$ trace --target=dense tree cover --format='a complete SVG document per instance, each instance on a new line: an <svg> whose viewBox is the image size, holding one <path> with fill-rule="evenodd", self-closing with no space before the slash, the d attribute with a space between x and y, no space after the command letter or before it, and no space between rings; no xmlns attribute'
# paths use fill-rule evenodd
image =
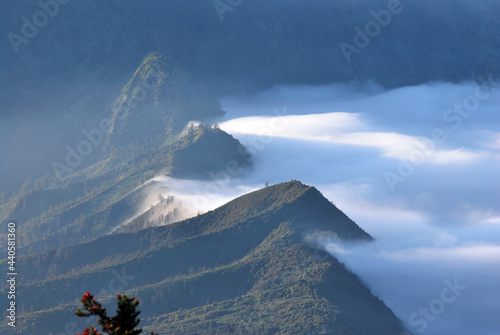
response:
<svg viewBox="0 0 500 335"><path fill-rule="evenodd" d="M73 297L80 294L79 287L86 287L104 299L114 295L113 288L130 296L140 296L144 303L142 311L147 316L140 321L145 330L163 333L182 334L260 333L264 334L317 333L365 333L398 334L402 329L401 324L390 310L363 285L359 279L334 258L305 242L304 233L311 231L329 231L332 238L370 242L371 237L313 188L293 181L264 188L236 199L217 209L187 220L162 227L155 227L128 234L114 234L86 243L45 253L29 255L20 259L19 293L29 298L29 305L23 306L28 312L18 321L27 327L23 334L33 334L32 330L47 324L64 326L68 319L68 309L76 309ZM55 271L59 274L53 277L46 274Z"/></svg>

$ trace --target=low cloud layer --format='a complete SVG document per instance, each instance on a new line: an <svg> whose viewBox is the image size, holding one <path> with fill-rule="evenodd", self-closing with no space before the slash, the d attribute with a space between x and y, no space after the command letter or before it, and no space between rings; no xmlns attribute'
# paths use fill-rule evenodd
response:
<svg viewBox="0 0 500 335"><path fill-rule="evenodd" d="M374 198L389 206L402 203L440 219L436 224L470 224L485 220L496 220L500 215L496 205L500 195L500 178L496 178L500 161L499 145L500 127L496 121L500 99L500 87L481 87L474 83L460 84L433 83L426 85L384 91L372 84L358 87L354 86L335 85L318 88L276 88L253 97L228 97L222 100L223 106L228 112L228 120L219 124L222 129L232 134L250 147L256 158L256 176L277 181L284 180L280 176L303 180L319 187L326 184L351 182L364 185L372 190ZM253 108L257 116L249 114Z"/></svg>
<svg viewBox="0 0 500 335"><path fill-rule="evenodd" d="M263 187L266 182L272 184L295 179L316 187L339 208L376 239L373 244L343 244L334 239L316 237L316 242L341 260L365 281L372 291L388 305L413 333L432 335L463 334L492 335L498 333L500 308L496 298L500 295L500 210L497 203L500 198L500 130L497 115L500 104L500 88L496 86L486 87L471 83L459 84L435 83L386 91L373 83L316 87L279 87L254 95L226 97L222 99L223 108L229 112L219 126L237 138L247 147L254 157L254 171L225 179L223 171L213 171L220 179L206 182L157 178L175 197L194 212L207 212L238 196Z"/></svg>
<svg viewBox="0 0 500 335"><path fill-rule="evenodd" d="M413 237L404 238L406 234L399 232L399 237L391 240L383 239L369 244L345 245L335 241L324 240L319 243L328 251L342 261L368 284L374 294L383 299L386 303L406 325L409 330L416 334L495 334L499 327L499 323L496 317L500 311L497 303L500 260L500 246L477 240L473 242L463 242L468 238L452 230L437 230L423 225L413 232L421 235L417 238ZM496 228L497 236L500 230Z"/></svg>
<svg viewBox="0 0 500 335"><path fill-rule="evenodd" d="M279 87L254 95L226 97L222 99L223 108L229 112L219 126L233 135L248 147L254 158L254 171L236 178L203 182L183 180L163 179L183 202L199 211L211 210L235 197L264 186L266 182L275 183L296 179L318 188L323 194L376 239L373 244L347 245L323 238L317 241L359 275L380 298L384 300L413 333L433 335L460 334L493 335L500 327L497 317L500 312L496 299L499 295L500 263L500 211L497 206L500 195L500 130L496 114L500 105L500 89L496 86L479 86L474 83L457 84L435 83L386 91L372 82L362 85L335 85L320 87Z"/></svg>

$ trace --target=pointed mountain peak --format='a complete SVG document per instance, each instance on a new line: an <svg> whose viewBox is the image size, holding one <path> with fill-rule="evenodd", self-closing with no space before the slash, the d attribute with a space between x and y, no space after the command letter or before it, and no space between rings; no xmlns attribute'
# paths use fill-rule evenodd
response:
<svg viewBox="0 0 500 335"><path fill-rule="evenodd" d="M114 100L111 118L111 126L106 145L107 149L126 146L136 142L146 143L153 139L167 139L181 132L189 121L207 121L214 117L224 115L221 107L214 94L202 84L194 80L165 56L157 52L146 55L121 92Z"/></svg>
<svg viewBox="0 0 500 335"><path fill-rule="evenodd" d="M178 141L178 148L174 152L172 158L172 165L171 172L172 176L179 178L188 178L209 179L213 174L220 173L235 175L239 174L246 168L251 166L251 156L238 140L218 128L201 124L185 132L184 136Z"/></svg>
<svg viewBox="0 0 500 335"><path fill-rule="evenodd" d="M207 214L207 221L211 223L211 227L205 227L205 229L215 230L224 229L237 223L254 218L265 218L272 221L291 222L295 230L300 233L324 232L328 231L334 233L340 238L346 240L370 240L374 239L327 199L315 188L304 184L299 181L294 180L266 187L259 190L243 195Z"/></svg>
<svg viewBox="0 0 500 335"><path fill-rule="evenodd" d="M285 182L265 187L261 189L242 196L229 203L224 206L231 206L244 204L250 212L261 213L294 201L303 195L312 187L305 185L298 181L293 180L289 182Z"/></svg>

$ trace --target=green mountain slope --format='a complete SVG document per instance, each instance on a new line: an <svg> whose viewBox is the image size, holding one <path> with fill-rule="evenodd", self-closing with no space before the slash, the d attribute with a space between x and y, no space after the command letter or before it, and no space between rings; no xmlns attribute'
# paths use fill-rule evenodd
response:
<svg viewBox="0 0 500 335"><path fill-rule="evenodd" d="M88 290L98 293L101 300L108 300L118 291L127 292L140 298L144 328L171 334L221 334L225 333L302 334L397 334L403 330L400 322L383 302L373 296L360 280L333 257L306 243L305 237L309 232L328 231L343 239L369 242L372 238L313 188L293 181L262 189L238 198L215 210L193 218L166 226L146 229L132 234L113 234L94 241L57 250L23 257L19 260L19 303L26 314L18 319L22 327L15 329L15 334L38 334L37 330L59 332L68 322L77 321L72 313L82 292ZM5 330L6 324L2 322L0 329Z"/></svg>
<svg viewBox="0 0 500 335"><path fill-rule="evenodd" d="M105 146L107 149L118 148L129 145L135 142L146 143L152 140L165 140L181 132L188 122L193 120L204 121L211 118L223 115L220 104L214 97L209 95L194 81L180 69L172 65L165 56L157 52L146 56L114 102L113 106L110 129Z"/></svg>
<svg viewBox="0 0 500 335"><path fill-rule="evenodd" d="M161 174L166 174L175 177L192 177L209 179L211 174L226 170L228 162L233 162L240 170L250 166L250 157L236 139L221 130L204 126L191 129L186 133L171 137L168 141L143 146L131 145L115 153L109 158L71 176L62 183L55 179L47 178L47 184L53 188L28 191L13 197L0 207L0 217L2 221L14 218L20 222L18 234L19 253L30 253L53 249L91 240L110 232L124 222L132 218L138 212L138 206L150 190L152 184L144 184L148 180ZM1 239L0 246L4 246L7 239ZM193 170L191 166L200 167Z"/></svg>
<svg viewBox="0 0 500 335"><path fill-rule="evenodd" d="M46 181L50 175L65 178L77 172L90 167L95 172L100 172L109 166L108 162L109 158L116 160L116 152L125 156L156 147L173 144L190 121L209 122L225 114L218 101L200 82L194 80L165 56L156 52L147 54L135 64L135 68L124 70L130 76L111 83L106 82L106 77L96 79L99 83L90 86L99 92L92 92L82 89L90 84L81 82L77 86L78 96L73 98L68 102L61 98L65 93L56 94L57 98L47 101L47 105L41 101L31 102L30 110L37 106L39 120L36 127L44 130L26 147L16 142L0 149L0 156L4 151L16 154L13 161L2 160L0 164L13 165L14 160L30 157L36 164L19 163L20 168L2 169L2 175L11 173L14 178L3 178L0 186L0 201L5 197L1 191L19 189L22 182L39 178ZM12 119L5 118L0 125L0 134L6 134L19 126L12 123ZM64 114L53 118L49 116L64 109ZM72 85L61 84L60 88L63 90ZM86 81L88 76L75 79ZM44 90L44 85L40 85L37 89ZM36 146L44 146L37 151Z"/></svg>

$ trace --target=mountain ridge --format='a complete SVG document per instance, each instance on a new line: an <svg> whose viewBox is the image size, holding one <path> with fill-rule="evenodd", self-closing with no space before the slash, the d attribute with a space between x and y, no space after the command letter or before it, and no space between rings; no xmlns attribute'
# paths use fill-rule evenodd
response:
<svg viewBox="0 0 500 335"><path fill-rule="evenodd" d="M206 121L224 114L218 101L207 93L203 88L181 69L177 67L165 56L159 52L154 52L146 55L138 67L113 103L112 114L110 124L110 130L103 148L110 150L130 145L135 142L147 143L152 140L159 141L168 139L180 133L189 121Z"/></svg>
<svg viewBox="0 0 500 335"><path fill-rule="evenodd" d="M330 3L304 0L290 1L252 1L233 8L221 21L211 1L203 2L192 0L177 2L153 1L147 5L130 0L105 3L93 0L70 1L60 6L57 15L16 53L7 38L1 39L0 56L3 66L0 77L3 84L0 94L4 124L0 122L0 133L7 140L21 133L30 133L30 141L16 141L0 151L6 158L0 164L7 176L2 187L10 190L20 187L27 178L38 178L50 170L51 162L64 160L65 146L83 139L82 130L96 128L99 120L109 116L109 110L121 105L114 98L127 95L125 109L136 104L162 112L166 106L147 102L160 90L131 79L145 59L161 54L166 62L165 73L174 75L184 87L176 95L185 95L186 106L193 102L214 106L214 99L221 96L261 91L279 85L318 85L374 82L386 88L409 86L436 81L462 82L500 75L500 41L494 31L500 30L500 2L485 0L401 1L402 12L392 16L386 27L381 27L378 36L366 36L364 45L359 31L366 35L366 25L377 24L372 12L379 13L387 8L388 0L337 2ZM36 0L15 1L5 0L0 5L0 31L5 37L10 33L20 34L25 20L32 20L34 13L44 13ZM138 116L147 114L141 109L133 108L136 116L117 120L113 136L119 143L108 142L110 148L131 141L136 134L119 133L123 125L135 124L143 131L145 120ZM356 49L349 64L340 47L341 43L347 43ZM149 121L155 137L160 130L171 131L170 127ZM133 93L134 88L149 93L145 100ZM166 115L160 113L151 117L155 121ZM130 83L130 92L125 89L124 83ZM164 97L170 97L172 92L166 91ZM31 154L18 155L19 151Z"/></svg>
<svg viewBox="0 0 500 335"><path fill-rule="evenodd" d="M221 130L205 126L194 128L189 134L176 136L167 143L145 146L133 146L118 152L104 161L105 168L100 166L102 162L96 163L101 167L94 169L92 166L69 177L62 182L47 177L46 184L55 183L53 189L41 188L28 189L9 199L1 207L0 218L7 220L13 218L25 223L19 227L18 252L22 254L56 248L94 238L109 232L137 211L135 207L141 201L144 189L137 189L148 180L162 174L175 176L175 169L188 169L193 165L201 166L198 170L182 174L209 180L211 172L216 173L226 171L228 162L234 162L242 172L251 165L250 156L237 140ZM189 148L194 145L206 149L199 155L183 156L176 152L198 152ZM180 156L185 157L180 161L176 158ZM2 240L0 246L7 242ZM209 166L211 170L203 170Z"/></svg>
<svg viewBox="0 0 500 335"><path fill-rule="evenodd" d="M21 302L28 296L35 309L19 320L40 327L51 323L69 321L72 315L69 311L77 304L73 297L78 297L81 289L100 292L100 300L109 301L113 292L108 289L102 292L102 283L108 282L110 273L123 273L124 278L133 278L123 291L141 298L145 329L177 334L214 334L253 330L264 334L313 333L329 334L348 333L365 333L369 329L396 335L403 330L401 323L384 303L374 297L359 279L334 258L306 242L304 236L310 231L327 229L339 238L367 242L373 239L327 200L318 201L322 196L316 189L296 181L292 181L267 187L242 196L210 212L166 226L149 228L133 233L114 234L81 244L48 252L26 256L18 261L22 266L22 284L19 288ZM297 212L308 207L309 211L297 218ZM350 295L357 301L354 308ZM22 334L34 334L29 331Z"/></svg>

